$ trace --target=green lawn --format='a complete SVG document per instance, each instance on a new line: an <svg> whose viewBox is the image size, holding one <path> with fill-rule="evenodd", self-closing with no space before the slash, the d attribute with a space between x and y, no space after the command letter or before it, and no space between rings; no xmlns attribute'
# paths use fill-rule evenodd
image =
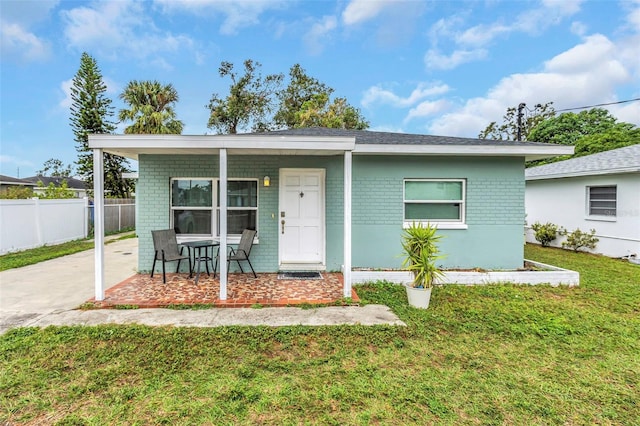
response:
<svg viewBox="0 0 640 426"><path fill-rule="evenodd" d="M83 251L89 250L94 248L94 241L90 239L80 239L54 245L47 245L31 249L6 254L0 256L0 271L26 266L34 264ZM105 242L105 245L118 240L136 237L135 233L126 233L119 237L113 238Z"/></svg>
<svg viewBox="0 0 640 426"><path fill-rule="evenodd" d="M27 328L12 330L0 338L0 424L179 424L292 424L393 424L471 424L548 425L637 424L640 417L640 267L620 261L586 254L529 246L526 257L580 271L583 283L579 288L501 285L469 287L449 286L435 288L429 310L423 311L408 307L403 287L386 284L359 286L356 291L366 303L387 303L409 327L225 327L212 329L129 326Z"/></svg>

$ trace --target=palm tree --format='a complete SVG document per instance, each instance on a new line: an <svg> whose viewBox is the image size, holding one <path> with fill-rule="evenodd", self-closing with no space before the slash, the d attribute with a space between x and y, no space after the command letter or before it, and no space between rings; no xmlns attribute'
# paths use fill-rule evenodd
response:
<svg viewBox="0 0 640 426"><path fill-rule="evenodd" d="M119 97L131 108L119 110L119 121L132 121L133 124L125 128L125 134L181 134L183 129L183 121L177 120L173 105L179 98L177 92L171 84L163 85L157 81L140 81L132 80Z"/></svg>

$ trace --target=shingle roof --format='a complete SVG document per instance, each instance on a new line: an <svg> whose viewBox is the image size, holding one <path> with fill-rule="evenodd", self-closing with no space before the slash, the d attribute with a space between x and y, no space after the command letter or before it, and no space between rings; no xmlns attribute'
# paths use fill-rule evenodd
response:
<svg viewBox="0 0 640 426"><path fill-rule="evenodd" d="M503 146L507 145L518 146L544 146L549 145L541 143L469 138L415 134L397 133L363 130L332 129L328 128L313 127L309 128L291 129L268 132L268 134L278 134L286 136L325 136L354 137L357 144L378 144L382 145L389 144L414 145L467 145L490 146Z"/></svg>
<svg viewBox="0 0 640 426"><path fill-rule="evenodd" d="M525 176L527 180L548 179L566 177L609 174L629 172L640 172L640 144L629 146L599 153L526 169Z"/></svg>
<svg viewBox="0 0 640 426"><path fill-rule="evenodd" d="M66 180L69 189L86 189L86 183L81 180L69 177L60 177L56 176L50 177L46 176L33 176L31 177L24 178L24 180L32 182L35 184L40 181L47 187L52 181L55 186L60 186L63 181Z"/></svg>
<svg viewBox="0 0 640 426"><path fill-rule="evenodd" d="M11 177L10 176L0 175L0 183L10 185L36 186L35 185L35 184L31 182L24 179Z"/></svg>

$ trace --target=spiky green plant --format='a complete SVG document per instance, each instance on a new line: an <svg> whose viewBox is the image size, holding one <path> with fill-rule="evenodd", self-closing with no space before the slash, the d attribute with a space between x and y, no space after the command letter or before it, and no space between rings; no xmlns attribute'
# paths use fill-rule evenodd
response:
<svg viewBox="0 0 640 426"><path fill-rule="evenodd" d="M439 254L439 250L437 244L443 236L437 234L437 228L428 223L424 226L420 223L412 223L410 227L405 229L402 236L402 246L404 253L403 267L405 267L414 274L413 287L431 288L436 280L445 274L436 266L436 261L444 257Z"/></svg>

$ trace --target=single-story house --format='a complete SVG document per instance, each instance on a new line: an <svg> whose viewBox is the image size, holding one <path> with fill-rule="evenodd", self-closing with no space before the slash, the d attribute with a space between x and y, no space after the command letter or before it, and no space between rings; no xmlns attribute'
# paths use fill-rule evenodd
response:
<svg viewBox="0 0 640 426"><path fill-rule="evenodd" d="M30 187L32 188L36 186L36 184L24 179L11 177L10 176L0 175L0 193L2 193L13 187Z"/></svg>
<svg viewBox="0 0 640 426"><path fill-rule="evenodd" d="M526 205L527 221L529 226L536 222L545 223L549 222L562 227L571 232L578 228L582 231L596 230L596 236L599 240L595 249L590 251L613 257L640 256L640 144L526 169ZM532 230L527 230L527 241L535 242L534 234ZM550 244L559 247L564 239L560 237Z"/></svg>
<svg viewBox="0 0 640 426"><path fill-rule="evenodd" d="M39 194L44 194L46 189L51 182L56 187L60 187L65 180L66 180L68 189L73 192L75 198L83 198L87 196L86 182L72 177L48 176L31 176L23 179L34 184L34 192L36 196ZM42 182L43 186L37 186L38 182Z"/></svg>
<svg viewBox="0 0 640 426"><path fill-rule="evenodd" d="M104 299L99 215L102 186L102 153L107 152L138 160L139 178L137 186L139 251L139 271L149 271L153 262L152 230L176 228L180 241L199 238L220 240L221 266L220 299L226 300L226 247L237 241L244 228L256 228L257 235L251 257L256 271L310 270L343 271L345 297L351 296L351 272L353 268L401 268L401 234L413 221L436 224L443 235L441 250L447 257L441 261L443 267L498 269L520 268L523 264L524 186L525 161L572 153L573 147L527 142L499 141L424 135L316 128L261 133L229 135L90 135L88 144L94 151L94 172L96 203L96 300Z"/></svg>

